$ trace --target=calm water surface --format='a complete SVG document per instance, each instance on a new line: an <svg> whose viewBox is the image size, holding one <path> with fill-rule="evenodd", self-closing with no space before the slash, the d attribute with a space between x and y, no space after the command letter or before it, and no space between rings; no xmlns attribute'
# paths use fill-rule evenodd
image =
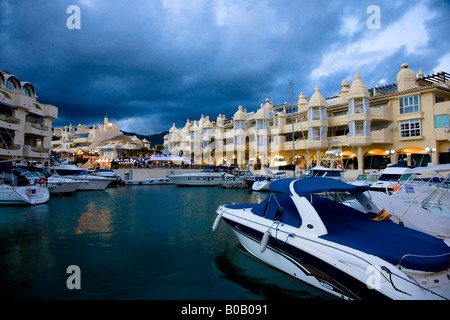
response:
<svg viewBox="0 0 450 320"><path fill-rule="evenodd" d="M267 194L251 193L246 190L232 190L213 187L137 186L115 187L102 192L84 192L62 198L53 196L47 204L32 207L10 206L0 206L0 297L11 299L127 299L172 300L240 300L271 299L329 299L330 297L254 259L242 249L234 235L223 222L215 232L210 231L218 205L225 203L261 202ZM69 276L66 268L71 265L77 265L81 271L81 290L68 290L66 283Z"/></svg>

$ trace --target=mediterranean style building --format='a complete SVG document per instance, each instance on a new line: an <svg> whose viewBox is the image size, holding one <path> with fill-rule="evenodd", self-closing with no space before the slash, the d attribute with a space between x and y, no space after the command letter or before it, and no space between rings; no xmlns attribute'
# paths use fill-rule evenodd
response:
<svg viewBox="0 0 450 320"><path fill-rule="evenodd" d="M165 144L172 154L181 155L197 164L234 164L243 167L247 165L265 164L271 166L279 166L294 163L302 168L318 164L329 147L336 143L341 145L341 151L336 155L347 169L384 169L388 164L400 163L416 166L424 166L435 164L450 163L450 135L449 131L450 103L450 75L445 72L424 76L421 70L418 75L406 64L402 64L397 76L396 83L370 89L365 86L360 76L357 72L351 85L345 80L341 83L339 95L325 99L317 86L309 101L305 94L301 93L297 104L293 106L285 105L275 106L267 99L259 110L250 112L240 106L232 118L227 118L220 114L215 121L211 121L208 116L202 116L199 121L187 121L183 128L177 129L175 123L165 137Z"/></svg>
<svg viewBox="0 0 450 320"><path fill-rule="evenodd" d="M124 135L118 126L112 124L106 115L103 124L96 126L88 127L79 123L75 129L71 124L62 128L54 128L53 132L52 151L69 158L73 158L76 154L85 154L89 157L95 156L97 163L104 165L110 163L115 159L126 155L128 157L136 157L138 152L144 147L150 150L150 142L145 139L141 140L134 136L133 137Z"/></svg>
<svg viewBox="0 0 450 320"><path fill-rule="evenodd" d="M38 102L36 92L34 86L28 82L21 82L18 77L5 71L0 70L0 161L4 162L13 161L19 162L32 161L37 161L44 164L49 158L52 135L52 121L58 117L58 108L52 105Z"/></svg>

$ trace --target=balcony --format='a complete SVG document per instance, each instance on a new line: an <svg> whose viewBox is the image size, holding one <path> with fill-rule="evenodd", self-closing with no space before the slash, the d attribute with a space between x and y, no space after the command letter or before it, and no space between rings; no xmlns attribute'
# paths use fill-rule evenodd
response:
<svg viewBox="0 0 450 320"><path fill-rule="evenodd" d="M373 120L393 121L392 110L391 103L384 105L381 107L372 107L370 108Z"/></svg>
<svg viewBox="0 0 450 320"><path fill-rule="evenodd" d="M353 121L372 121L372 114L368 113L355 113L347 115L347 120L348 122Z"/></svg>
<svg viewBox="0 0 450 320"><path fill-rule="evenodd" d="M38 123L26 122L25 127L25 133L33 134L41 136L49 136L51 135L51 131L49 127Z"/></svg>
<svg viewBox="0 0 450 320"><path fill-rule="evenodd" d="M5 114L0 114L0 127L9 129L17 131L20 130L20 124L21 120L12 116Z"/></svg>
<svg viewBox="0 0 450 320"><path fill-rule="evenodd" d="M328 141L322 140L316 140L314 141L308 141L308 145L310 149L316 150L320 150L328 148Z"/></svg>
<svg viewBox="0 0 450 320"><path fill-rule="evenodd" d="M436 140L445 140L450 141L450 135L448 129L449 128L437 128L435 134L436 132Z"/></svg>
<svg viewBox="0 0 450 320"><path fill-rule="evenodd" d="M368 146L372 144L372 138L371 136L357 135L358 136L349 137L348 140L349 145L357 147Z"/></svg>
<svg viewBox="0 0 450 320"><path fill-rule="evenodd" d="M394 136L391 129L389 128L385 128L385 129L373 131L371 132L372 142L372 143L389 144L393 144L394 140Z"/></svg>
<svg viewBox="0 0 450 320"><path fill-rule="evenodd" d="M23 155L24 157L37 158L48 158L50 150L48 148L31 146L27 145L24 145L23 148Z"/></svg>
<svg viewBox="0 0 450 320"><path fill-rule="evenodd" d="M0 142L0 156L13 157L19 157L23 154L22 153L21 145L18 145L10 143L5 144L2 142Z"/></svg>

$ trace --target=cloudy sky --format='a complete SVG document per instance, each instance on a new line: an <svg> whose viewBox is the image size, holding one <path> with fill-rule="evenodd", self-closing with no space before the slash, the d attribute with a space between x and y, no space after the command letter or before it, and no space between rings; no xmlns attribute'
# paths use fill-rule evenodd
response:
<svg viewBox="0 0 450 320"><path fill-rule="evenodd" d="M295 103L301 91L310 98L317 84L325 98L338 95L342 80L352 81L357 71L368 88L394 83L401 64L405 62L417 73L421 68L425 76L442 70L450 73L450 4L448 0L387 0L368 1L352 0L332 1L298 0L26 0L0 0L0 68L16 75L22 81L29 81L35 86L40 102L56 105L59 109L59 117L54 123L55 127L71 124L101 124L105 115L123 130L147 135L168 130L174 122L178 128L184 126L186 119L197 120L204 114L214 119L221 113L231 118L239 105L255 111L267 97L277 105L290 101L290 80L293 87ZM66 9L74 4L80 8L79 19ZM79 21L80 29L68 29L68 19L71 24ZM379 20L375 12L368 9L372 4L379 7Z"/></svg>

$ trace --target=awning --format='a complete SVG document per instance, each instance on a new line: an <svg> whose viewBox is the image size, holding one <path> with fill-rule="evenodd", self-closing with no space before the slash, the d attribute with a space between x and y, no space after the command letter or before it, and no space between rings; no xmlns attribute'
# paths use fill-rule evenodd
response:
<svg viewBox="0 0 450 320"><path fill-rule="evenodd" d="M0 101L0 105L6 107L16 110L17 110L17 107L4 102Z"/></svg>
<svg viewBox="0 0 450 320"><path fill-rule="evenodd" d="M162 161L179 162L190 163L190 159L186 159L182 157L178 156L171 156L160 155L156 156L152 156L150 159L150 161Z"/></svg>
<svg viewBox="0 0 450 320"><path fill-rule="evenodd" d="M47 117L42 115L29 111L26 112L32 115L40 118L44 118L44 119Z"/></svg>

